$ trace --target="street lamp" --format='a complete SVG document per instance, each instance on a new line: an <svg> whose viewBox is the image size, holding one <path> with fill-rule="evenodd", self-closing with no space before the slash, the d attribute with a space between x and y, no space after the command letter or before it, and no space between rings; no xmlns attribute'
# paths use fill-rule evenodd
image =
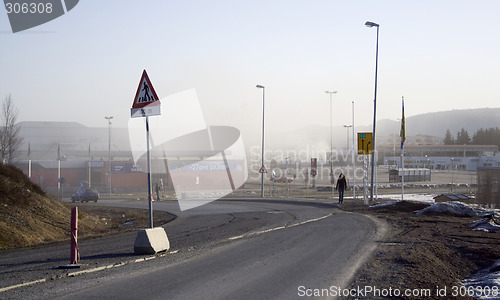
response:
<svg viewBox="0 0 500 300"><path fill-rule="evenodd" d="M378 60L378 50L379 28L379 24L373 22L367 21L364 26L371 27L376 27L377 29L376 48L376 54L375 73L375 77L374 100L374 111L373 122L372 145L372 155L371 176L370 199L370 201L373 201L373 197L374 175L375 155L376 149L375 142L376 130L375 132L376 126L376 109L377 87L377 82Z"/></svg>
<svg viewBox="0 0 500 300"><path fill-rule="evenodd" d="M109 191L109 195L110 197L112 192L111 183L111 128L112 122L111 124L111 119L113 119L113 116L108 116L110 117L105 117L106 120L108 120L108 161L109 167L108 172L109 170L108 181Z"/></svg>
<svg viewBox="0 0 500 300"><path fill-rule="evenodd" d="M334 176L333 171L333 163L332 159L333 153L333 135L332 130L333 132L332 119L332 94L336 94L338 92L336 91L326 91L324 92L330 95L330 140L331 144L330 151L330 165L331 169L330 176L332 187L332 197L333 195L333 184L334 184L333 180Z"/></svg>
<svg viewBox="0 0 500 300"><path fill-rule="evenodd" d="M263 94L262 98L263 100L263 104L262 131L262 145L261 143L262 153L261 157L262 159L262 165L260 170L261 174L261 198L265 197L264 196L264 126L265 122L264 124L265 117L264 119L265 113L265 87L261 85L256 85L256 87L262 89Z"/></svg>

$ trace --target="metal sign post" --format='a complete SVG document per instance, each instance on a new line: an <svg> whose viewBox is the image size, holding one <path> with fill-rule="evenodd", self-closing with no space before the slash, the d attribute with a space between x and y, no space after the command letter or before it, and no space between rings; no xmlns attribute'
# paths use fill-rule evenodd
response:
<svg viewBox="0 0 500 300"><path fill-rule="evenodd" d="M152 200L151 185L151 181L150 160L150 144L149 139L150 141L149 126L149 116L146 116L146 131L147 139L146 137L147 143L147 165L148 188L148 192L149 212L149 222L150 228L153 228L153 213Z"/></svg>
<svg viewBox="0 0 500 300"><path fill-rule="evenodd" d="M149 222L150 228L153 228L153 210L152 203L151 180L150 155L150 144L149 121L149 116L160 115L160 101L153 87L145 70L144 70L136 93L131 111L131 118L141 117L145 117L146 119L147 162L148 193L149 211Z"/></svg>
<svg viewBox="0 0 500 300"><path fill-rule="evenodd" d="M358 134L358 155L363 155L363 199L365 204L368 204L367 193L366 185L367 187L368 170L367 159L369 163L370 158L369 156L373 151L372 136L372 132L363 132ZM370 185L370 190L372 188Z"/></svg>
<svg viewBox="0 0 500 300"><path fill-rule="evenodd" d="M149 116L161 115L160 106L160 101L151 83L145 70L144 69L131 110L131 118L145 117L146 129L147 164L149 215L150 228L142 229L138 231L134 245L134 253L139 254L154 254L161 251L166 251L171 247L165 229L162 227L153 228L153 215L151 177L150 133L149 130Z"/></svg>

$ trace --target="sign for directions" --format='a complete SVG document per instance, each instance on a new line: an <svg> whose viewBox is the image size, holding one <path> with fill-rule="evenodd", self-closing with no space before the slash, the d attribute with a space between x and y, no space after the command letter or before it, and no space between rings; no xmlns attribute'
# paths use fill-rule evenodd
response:
<svg viewBox="0 0 500 300"><path fill-rule="evenodd" d="M370 132L365 132L363 133L358 133L358 154L361 155L372 154L373 150L372 137L372 133Z"/></svg>

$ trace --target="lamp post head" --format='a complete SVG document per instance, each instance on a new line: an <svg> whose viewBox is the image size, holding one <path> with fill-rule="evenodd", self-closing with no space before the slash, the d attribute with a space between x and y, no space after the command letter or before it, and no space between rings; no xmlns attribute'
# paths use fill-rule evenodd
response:
<svg viewBox="0 0 500 300"><path fill-rule="evenodd" d="M264 89L265 87L261 85L256 85L257 88L261 88Z"/></svg>
<svg viewBox="0 0 500 300"><path fill-rule="evenodd" d="M325 91L325 93L330 94L335 94L338 92L336 91Z"/></svg>
<svg viewBox="0 0 500 300"><path fill-rule="evenodd" d="M379 24L373 22L367 21L365 24L365 26L370 27L377 27L378 29L379 25Z"/></svg>

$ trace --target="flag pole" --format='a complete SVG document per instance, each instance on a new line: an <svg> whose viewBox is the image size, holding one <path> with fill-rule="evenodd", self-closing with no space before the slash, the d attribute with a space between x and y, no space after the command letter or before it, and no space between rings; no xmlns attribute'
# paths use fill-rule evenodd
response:
<svg viewBox="0 0 500 300"><path fill-rule="evenodd" d="M402 190L401 199L403 202L404 198L404 166L404 144L402 144L401 147L402 155L401 153L401 158L402 174Z"/></svg>
<svg viewBox="0 0 500 300"><path fill-rule="evenodd" d="M89 163L88 168L88 187L91 188L91 164L92 166L91 157L91 144L89 140L89 160L88 165Z"/></svg>
<svg viewBox="0 0 500 300"><path fill-rule="evenodd" d="M402 110L401 129L400 133L401 139L401 158L402 178L402 188L401 201L405 200L404 199L404 174L405 176L404 167L404 144L406 137L405 123L404 106L404 97L402 97Z"/></svg>

